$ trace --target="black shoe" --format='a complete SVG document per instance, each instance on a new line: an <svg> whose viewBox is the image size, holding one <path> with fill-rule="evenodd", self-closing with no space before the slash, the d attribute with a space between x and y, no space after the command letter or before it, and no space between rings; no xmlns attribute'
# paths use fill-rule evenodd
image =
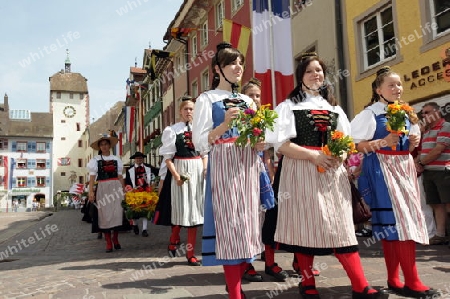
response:
<svg viewBox="0 0 450 299"><path fill-rule="evenodd" d="M319 294L307 294L306 291L311 290L316 290L316 287L313 285L306 286L302 286L300 282L299 286L299 290L300 296L304 299L320 299L320 298Z"/></svg>
<svg viewBox="0 0 450 299"><path fill-rule="evenodd" d="M361 293L353 291L352 292L352 299L385 299L389 297L389 293L388 292L384 290L380 290L375 293L373 293L369 294L368 291L373 289L372 287L368 286L362 291L364 292Z"/></svg>
<svg viewBox="0 0 450 299"><path fill-rule="evenodd" d="M143 238L144 237L148 237L149 235L147 231L148 230L143 230L142 233Z"/></svg>
<svg viewBox="0 0 450 299"><path fill-rule="evenodd" d="M97 236L97 239L102 239L102 234L100 231Z"/></svg>
<svg viewBox="0 0 450 299"><path fill-rule="evenodd" d="M169 244L168 247L168 253L171 258L172 258L176 257L177 249L177 248L176 244Z"/></svg>
<svg viewBox="0 0 450 299"><path fill-rule="evenodd" d="M429 298L435 298L440 297L441 294L436 290L432 289L431 289L424 291L417 291L413 290L406 286L404 286L403 289L403 296L407 297L416 298L424 298L422 299Z"/></svg>
<svg viewBox="0 0 450 299"><path fill-rule="evenodd" d="M243 276L244 279L251 282L261 282L263 281L263 277L258 273L255 271L254 267L250 264L246 270Z"/></svg>
<svg viewBox="0 0 450 299"><path fill-rule="evenodd" d="M388 283L387 282L388 287L388 291L389 290L395 294L401 296L405 295L404 294L403 287L400 287L402 288L392 286Z"/></svg>
<svg viewBox="0 0 450 299"><path fill-rule="evenodd" d="M201 262L199 262L195 256L193 256L187 259L188 261L188 265L193 266L201 266Z"/></svg>
<svg viewBox="0 0 450 299"><path fill-rule="evenodd" d="M364 228L363 229L356 231L355 234L357 237L372 237L372 230Z"/></svg>
<svg viewBox="0 0 450 299"><path fill-rule="evenodd" d="M133 230L135 234L135 235L139 235L139 227L136 225L133 226Z"/></svg>
<svg viewBox="0 0 450 299"><path fill-rule="evenodd" d="M278 272L274 272L273 269L274 267L278 267L277 263L275 263L271 266L265 266L265 273L275 278L279 281L281 282L285 282L286 279L289 278L289 274L286 271L282 270Z"/></svg>
<svg viewBox="0 0 450 299"><path fill-rule="evenodd" d="M114 244L114 249L118 250L121 249L121 245L119 244Z"/></svg>

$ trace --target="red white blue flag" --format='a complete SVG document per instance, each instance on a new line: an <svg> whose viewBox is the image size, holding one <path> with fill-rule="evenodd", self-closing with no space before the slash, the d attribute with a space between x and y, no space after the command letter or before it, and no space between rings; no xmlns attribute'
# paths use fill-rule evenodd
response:
<svg viewBox="0 0 450 299"><path fill-rule="evenodd" d="M294 87L292 43L291 32L291 13L289 7L289 0L253 0L253 22L252 26L253 38L253 55L254 61L255 77L261 81L262 85L262 104L271 104L274 106L285 100Z"/></svg>
<svg viewBox="0 0 450 299"><path fill-rule="evenodd" d="M126 133L127 141L131 143L133 140L133 136L135 125L135 107L131 106L126 106L125 109L125 117Z"/></svg>

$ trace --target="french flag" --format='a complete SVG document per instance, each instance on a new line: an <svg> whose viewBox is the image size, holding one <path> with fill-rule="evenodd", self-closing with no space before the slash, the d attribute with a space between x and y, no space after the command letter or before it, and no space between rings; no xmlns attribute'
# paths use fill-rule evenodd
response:
<svg viewBox="0 0 450 299"><path fill-rule="evenodd" d="M255 77L261 81L262 87L262 104L272 104L274 109L275 106L285 100L294 87L293 62L291 28L291 13L289 7L289 0L253 0L253 22L252 26L253 38L253 50Z"/></svg>
<svg viewBox="0 0 450 299"><path fill-rule="evenodd" d="M131 106L126 106L125 109L126 109L125 114L125 120L126 128L127 140L130 144L133 140L133 136L135 124L135 107Z"/></svg>

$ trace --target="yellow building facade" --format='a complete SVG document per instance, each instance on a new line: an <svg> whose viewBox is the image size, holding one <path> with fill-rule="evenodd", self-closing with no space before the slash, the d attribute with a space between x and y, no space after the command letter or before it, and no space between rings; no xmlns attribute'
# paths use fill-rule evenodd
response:
<svg viewBox="0 0 450 299"><path fill-rule="evenodd" d="M375 78L376 71L382 66L389 65L402 78L404 89L403 100L410 103L418 112L425 102L436 101L442 106L450 102L450 8L447 1L441 0L384 0L380 1L370 0L345 0L343 5L344 25L344 42L347 46L346 64L349 68L349 77L347 81L349 93L350 117L360 112L371 99L371 84Z"/></svg>

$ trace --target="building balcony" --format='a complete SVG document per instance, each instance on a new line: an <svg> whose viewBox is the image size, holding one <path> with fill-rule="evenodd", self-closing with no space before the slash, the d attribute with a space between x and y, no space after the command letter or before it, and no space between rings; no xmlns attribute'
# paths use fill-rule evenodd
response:
<svg viewBox="0 0 450 299"><path fill-rule="evenodd" d="M155 118L162 112L162 101L158 101L157 103L156 101L149 111L145 114L144 119L144 127L146 126Z"/></svg>

